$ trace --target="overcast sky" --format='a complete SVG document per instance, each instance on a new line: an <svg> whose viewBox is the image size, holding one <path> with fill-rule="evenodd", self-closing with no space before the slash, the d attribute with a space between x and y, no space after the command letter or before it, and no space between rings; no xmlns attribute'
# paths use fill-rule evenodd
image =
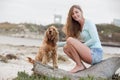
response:
<svg viewBox="0 0 120 80"><path fill-rule="evenodd" d="M62 23L64 24L66 21L67 14L69 9L73 4L77 4L81 6L84 12L84 17L89 19L93 21L95 23L109 23L113 21L113 19L120 19L120 0L0 0L0 22L6 22L6 21L14 23L20 23L25 22L30 23L41 24L45 25L51 23L53 23L54 19L54 14L58 14L62 16Z"/></svg>

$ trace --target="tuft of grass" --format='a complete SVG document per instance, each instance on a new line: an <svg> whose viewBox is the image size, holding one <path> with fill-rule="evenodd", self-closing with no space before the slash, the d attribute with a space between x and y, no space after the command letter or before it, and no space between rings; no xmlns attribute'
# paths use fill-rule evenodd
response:
<svg viewBox="0 0 120 80"><path fill-rule="evenodd" d="M17 77L12 80L71 80L69 78L65 77L60 79L52 77L43 76L39 75L28 75L25 71L23 72L18 72Z"/></svg>
<svg viewBox="0 0 120 80"><path fill-rule="evenodd" d="M96 78L92 76L87 75L89 76L87 77L83 77L78 80L108 80L106 79L100 78Z"/></svg>
<svg viewBox="0 0 120 80"><path fill-rule="evenodd" d="M17 76L18 74L18 76L12 80L71 80L71 79L67 77L61 78L57 78L44 76L38 75L28 75L25 71L23 72L18 72ZM83 79L83 77L78 80L106 80L108 79L98 78L97 79L92 76L87 75L89 76L88 77L84 77Z"/></svg>

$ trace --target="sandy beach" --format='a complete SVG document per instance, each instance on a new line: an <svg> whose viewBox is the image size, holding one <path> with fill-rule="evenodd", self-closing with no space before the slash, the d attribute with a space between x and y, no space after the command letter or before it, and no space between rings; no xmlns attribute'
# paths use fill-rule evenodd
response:
<svg viewBox="0 0 120 80"><path fill-rule="evenodd" d="M32 74L32 71L31 70L33 66L32 65L32 64L27 61L27 57L30 57L34 59L35 56L38 51L39 47L32 46L34 47L28 46L21 46L5 45L1 44L0 47L0 53L2 56L6 56L8 54L14 54L16 57L16 59L10 59L4 60L4 59L2 60L1 58L0 63L0 80L11 80L17 76L18 71L21 72L19 71L24 71L29 74ZM62 57L58 57L60 58L58 62L59 69L60 68L66 70L70 70L74 65L74 63L70 60L68 58L64 53L63 55L62 48L59 48L58 51L59 56L64 56L61 58ZM49 65L52 66L50 61Z"/></svg>
<svg viewBox="0 0 120 80"><path fill-rule="evenodd" d="M33 66L28 62L26 57L28 57L28 56L32 58L34 58L36 54L38 51L40 43L37 39L37 41L33 40L25 40L25 41L21 39L18 38L10 39L10 37L8 41L5 40L8 40L4 38L4 39L0 37L0 56L1 54L0 59L0 80L11 80L16 77L18 72L23 71L24 71L29 74L32 74L32 71L31 70ZM74 62L67 57L64 53L62 49L62 47L59 47L57 52L59 56L58 64L59 68L63 69L67 71L73 68L75 64ZM107 53L105 54L104 55L104 59L115 56L120 56L120 51L118 54L117 52L119 52L115 50L116 52L117 53L113 54L109 52L106 52L108 50L109 51L105 46L104 48L103 47L104 51L105 52ZM8 54L12 54L17 57L16 58L10 59L5 59L1 57L5 57ZM91 65L85 64L88 67ZM120 73L120 70L118 70L117 73ZM19 40L23 41L21 42L21 44ZM48 64L51 65L51 63ZM62 55L62 59L61 57ZM30 42L32 43L29 43Z"/></svg>

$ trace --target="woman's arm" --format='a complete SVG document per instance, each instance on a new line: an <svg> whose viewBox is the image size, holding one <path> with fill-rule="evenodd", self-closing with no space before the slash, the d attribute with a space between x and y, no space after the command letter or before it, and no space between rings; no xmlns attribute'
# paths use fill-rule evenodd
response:
<svg viewBox="0 0 120 80"><path fill-rule="evenodd" d="M96 27L96 25L91 22L89 22L89 25L87 27L88 33L89 31L90 39L84 43L85 45L90 46L96 42L97 40L98 42L98 33Z"/></svg>

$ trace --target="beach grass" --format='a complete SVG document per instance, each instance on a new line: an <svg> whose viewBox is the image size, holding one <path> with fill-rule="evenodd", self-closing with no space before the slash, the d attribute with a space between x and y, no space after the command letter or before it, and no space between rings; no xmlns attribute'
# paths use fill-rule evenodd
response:
<svg viewBox="0 0 120 80"><path fill-rule="evenodd" d="M38 75L32 75L34 74L30 75L28 74L24 71L22 72L18 72L17 77L12 80L71 80L71 79L67 77L61 78L56 78L44 76ZM97 79L92 76L87 76L89 77L83 77L78 80L106 80L108 79L98 78Z"/></svg>

